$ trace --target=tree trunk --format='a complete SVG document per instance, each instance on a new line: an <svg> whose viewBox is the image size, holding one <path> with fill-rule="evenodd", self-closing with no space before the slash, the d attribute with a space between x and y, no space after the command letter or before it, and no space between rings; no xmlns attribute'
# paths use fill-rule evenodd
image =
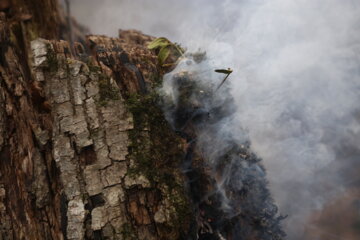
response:
<svg viewBox="0 0 360 240"><path fill-rule="evenodd" d="M157 57L144 45L153 38L136 33L127 33L127 38L117 39L93 36L87 39L92 56L87 54L81 44L75 44L76 56L72 56L68 42L55 40L51 41L37 38L58 39L60 26L55 1L40 1L36 4L19 3L15 1L2 8L0 26L1 36L0 137L0 239L178 239L188 231L191 215L186 212L190 205L184 191L183 178L178 167L182 157L184 142L172 132L152 97L144 97L145 89L151 89L162 73L157 69ZM22 19L19 6L28 6L23 10L29 12L26 19ZM140 44L131 41L132 37L136 38ZM31 33L32 29L37 29L37 33ZM52 11L45 6L51 6Z"/></svg>
<svg viewBox="0 0 360 240"><path fill-rule="evenodd" d="M206 208L212 210L209 201L205 204L197 202L215 189L214 179L207 169L201 156L193 150L194 146L174 132L166 120L161 109L157 104L159 100L155 90L159 85L166 69L159 67L156 52L148 50L146 46L153 38L134 31L121 31L118 39L99 36L83 37L84 29L73 21L72 33L68 32L66 17L58 8L55 0L28 0L3 1L0 5L0 119L0 239L164 239L222 239L219 233L211 229L211 218L206 218ZM280 239L279 234L271 238L260 237L259 232L271 232L260 223L261 217L251 213L236 216L227 222L226 229L239 228L233 221L239 221L241 226L246 226L246 239ZM180 165L191 152L194 159L192 164L198 177L188 186L189 177L182 173ZM210 236L202 238L197 235L200 228ZM278 222L276 218L270 228L278 230ZM74 43L58 39L76 39ZM229 233L225 239L237 239Z"/></svg>

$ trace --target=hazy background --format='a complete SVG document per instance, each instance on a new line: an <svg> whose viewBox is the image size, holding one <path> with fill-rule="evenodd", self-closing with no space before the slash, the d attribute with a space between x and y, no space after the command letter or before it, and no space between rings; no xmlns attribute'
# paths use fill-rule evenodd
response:
<svg viewBox="0 0 360 240"><path fill-rule="evenodd" d="M289 214L289 218L284 222L290 240L301 239L323 240L334 239L360 239L360 200L358 191L360 184L360 123L360 0L227 0L223 1L209 0L106 0L102 1L90 0L70 0L72 13L79 22L89 27L92 33L117 36L118 29L136 29L155 36L164 36L181 44L191 50L202 49L207 51L212 66L224 68L231 67L234 71L230 78L232 92L238 106L235 120L228 125L232 133L240 126L246 129L255 152L264 159L272 192L283 214ZM338 207L343 211L334 211ZM238 131L239 136L245 133Z"/></svg>

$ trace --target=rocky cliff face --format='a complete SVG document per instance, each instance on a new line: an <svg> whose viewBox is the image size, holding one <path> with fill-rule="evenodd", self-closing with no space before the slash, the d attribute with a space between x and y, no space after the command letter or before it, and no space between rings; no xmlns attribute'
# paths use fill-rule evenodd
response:
<svg viewBox="0 0 360 240"><path fill-rule="evenodd" d="M68 39L63 15L59 12L55 0L38 0L37 4L20 1L7 1L1 6L0 19L0 172L0 239L209 239L236 239L233 231L242 232L244 239L280 239L283 233L279 229L276 213L266 214L269 209L252 201L247 193L235 198L243 199L237 202L253 206L254 211L244 211L224 221L223 216L214 205L220 203L215 199L205 199L214 189L214 179L192 141L181 132L176 133L166 120L159 104L160 100L156 90L161 84L163 74L168 70L159 66L156 52L148 50L146 46L153 38L134 31L120 31L118 39L101 36L83 36L79 28L75 38L83 43L70 43L59 38ZM184 174L180 166L190 159L191 174ZM255 159L247 149L237 150L235 154L242 154L243 158ZM272 201L266 189L265 195L259 195L267 201ZM193 137L196 132L188 129L185 134ZM221 223L223 226L215 226L212 222ZM265 180L260 186L266 188ZM249 188L247 192L258 190ZM218 216L221 221L215 221Z"/></svg>

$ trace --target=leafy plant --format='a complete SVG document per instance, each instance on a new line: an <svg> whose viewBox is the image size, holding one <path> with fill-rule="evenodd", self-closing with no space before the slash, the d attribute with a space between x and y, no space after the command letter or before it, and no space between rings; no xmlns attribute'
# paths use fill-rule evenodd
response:
<svg viewBox="0 0 360 240"><path fill-rule="evenodd" d="M164 37L159 37L161 38L157 38L148 44L148 49L153 50L159 49L158 56L158 60L160 65L165 66L173 65L173 63L169 64L164 64L171 52L173 50L177 51L180 55L181 57L184 53L184 51L178 44L174 43L173 43L166 38Z"/></svg>

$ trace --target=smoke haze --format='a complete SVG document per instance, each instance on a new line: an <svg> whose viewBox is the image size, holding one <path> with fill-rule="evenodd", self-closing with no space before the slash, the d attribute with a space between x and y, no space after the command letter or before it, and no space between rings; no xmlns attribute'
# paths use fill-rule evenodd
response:
<svg viewBox="0 0 360 240"><path fill-rule="evenodd" d="M99 1L91 0L85 1L71 0L72 14L82 23L90 27L92 33L116 36L117 30L133 28L155 36L163 36L180 43L191 51L201 48L207 52L208 63L213 69L230 67L235 70L228 80L237 106L235 117L222 126L225 135L230 132L242 140L245 135L249 137L254 151L264 160L272 193L283 214L290 214L284 222L289 240L304 239L304 232L307 220L314 211L321 210L327 203L340 196L350 183L359 182L358 174L350 172L354 169L360 169L359 149L360 143L359 103L360 97L360 2L356 0L300 0L296 1L282 0L231 0L219 1L211 0L185 1L165 0L161 1L131 0L116 1L112 0ZM340 235L333 239L342 239Z"/></svg>

